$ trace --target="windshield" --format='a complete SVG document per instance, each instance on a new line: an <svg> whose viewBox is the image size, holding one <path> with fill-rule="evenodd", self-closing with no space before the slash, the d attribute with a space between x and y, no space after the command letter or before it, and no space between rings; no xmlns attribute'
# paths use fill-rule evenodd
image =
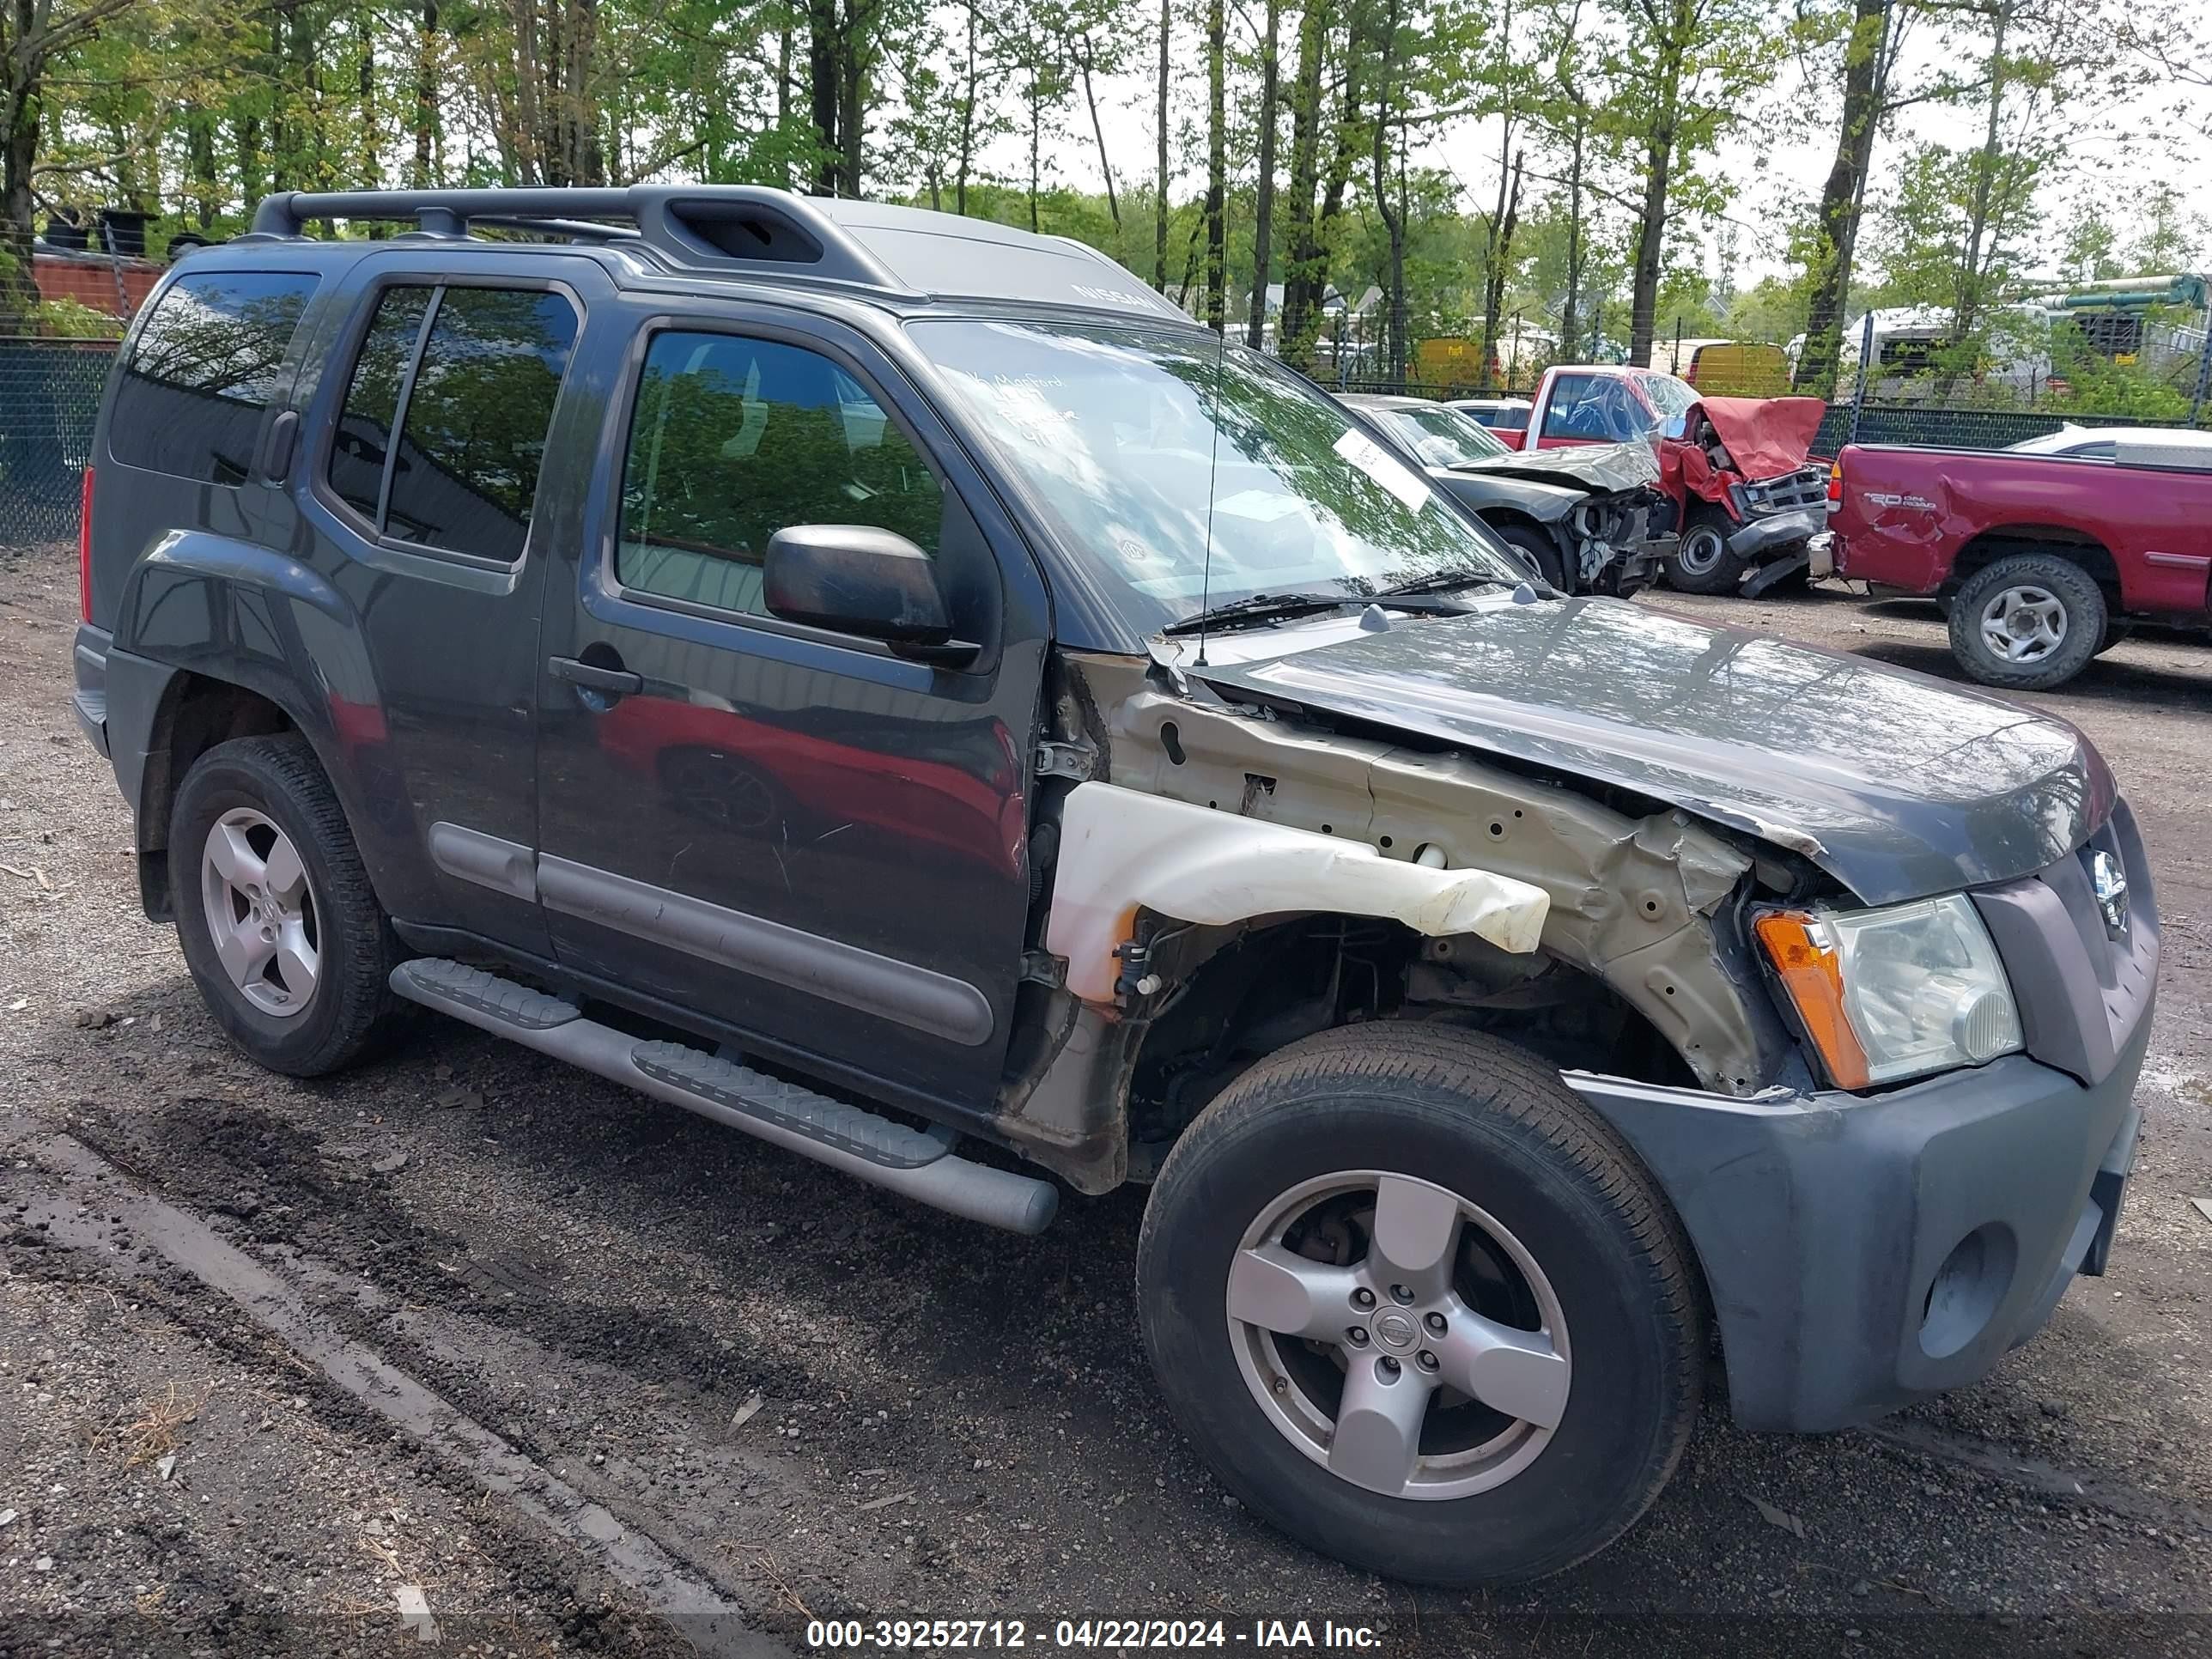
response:
<svg viewBox="0 0 2212 1659"><path fill-rule="evenodd" d="M1369 411L1428 465L1445 468L1513 453L1503 442L1462 412L1441 405L1426 409L1396 406L1373 408Z"/></svg>
<svg viewBox="0 0 2212 1659"><path fill-rule="evenodd" d="M1210 607L1258 594L1328 593L1354 599L1406 583L1462 574L1473 580L1517 583L1525 574L1474 522L1448 503L1416 470L1361 430L1338 404L1261 356L1188 331L1019 321L921 319L909 325L912 337L1023 483L1072 553L1088 561L1138 631L1150 634Z"/></svg>
<svg viewBox="0 0 2212 1659"><path fill-rule="evenodd" d="M1697 401L1696 391L1680 380L1658 374L1599 374L1568 370L1555 376L1542 430L1544 437L1620 442L1682 436L1686 412Z"/></svg>

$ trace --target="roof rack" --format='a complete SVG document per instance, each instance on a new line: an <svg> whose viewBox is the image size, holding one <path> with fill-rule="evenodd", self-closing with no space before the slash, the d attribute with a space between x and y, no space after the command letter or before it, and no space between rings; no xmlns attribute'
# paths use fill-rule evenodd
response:
<svg viewBox="0 0 2212 1659"><path fill-rule="evenodd" d="M752 185L639 185L626 187L511 187L330 192L278 191L260 200L249 235L252 239L295 238L313 220L414 221L418 236L443 240L466 238L472 223L595 240L642 244L678 265L714 268L737 265L757 270L805 267L810 280L842 282L879 290L903 291L904 286L868 248L811 199L785 190Z"/></svg>

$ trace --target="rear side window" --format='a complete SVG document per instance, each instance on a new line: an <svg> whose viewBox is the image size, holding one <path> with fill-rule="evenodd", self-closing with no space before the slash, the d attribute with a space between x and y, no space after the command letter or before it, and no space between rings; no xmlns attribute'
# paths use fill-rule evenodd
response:
<svg viewBox="0 0 2212 1659"><path fill-rule="evenodd" d="M1486 417L1484 423L1496 429L1503 430L1526 431L1530 411L1527 408L1515 407L1498 410Z"/></svg>
<svg viewBox="0 0 2212 1659"><path fill-rule="evenodd" d="M319 279L308 273L215 271L180 276L164 294L140 331L110 419L109 449L117 462L202 483L235 485L246 481L261 420L301 314Z"/></svg>
<svg viewBox="0 0 2212 1659"><path fill-rule="evenodd" d="M331 451L327 476L331 490L381 533L395 538L513 563L524 551L550 428L577 331L576 310L558 293L531 289L415 286L386 289L356 357Z"/></svg>

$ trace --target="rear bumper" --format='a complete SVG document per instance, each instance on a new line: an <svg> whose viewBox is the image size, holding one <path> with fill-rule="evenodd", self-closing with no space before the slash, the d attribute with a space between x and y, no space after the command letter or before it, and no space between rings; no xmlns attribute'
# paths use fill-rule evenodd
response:
<svg viewBox="0 0 2212 1659"><path fill-rule="evenodd" d="M82 735L103 757L110 757L110 742L107 732L107 659L112 636L107 631L82 623L77 629L73 653L75 684L71 699L73 711Z"/></svg>
<svg viewBox="0 0 2212 1659"><path fill-rule="evenodd" d="M1978 1379L2007 1352L2039 1331L2077 1273L2102 1273L2128 1180L2142 1116L2132 1100L2151 1027L2148 1004L2112 1070L2092 1085L2021 1054L1871 1097L1778 1091L1747 1101L1577 1073L1565 1079L1630 1142L1667 1192L1701 1260L1718 1322L1735 1419L1747 1429L1816 1431L1841 1428Z"/></svg>

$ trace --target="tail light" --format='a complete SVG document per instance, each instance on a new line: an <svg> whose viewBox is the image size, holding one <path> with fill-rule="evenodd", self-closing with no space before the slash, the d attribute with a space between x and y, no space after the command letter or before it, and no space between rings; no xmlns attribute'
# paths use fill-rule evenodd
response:
<svg viewBox="0 0 2212 1659"><path fill-rule="evenodd" d="M93 586L91 550L94 468L88 464L82 472L78 542L81 620L88 623L93 621Z"/></svg>
<svg viewBox="0 0 2212 1659"><path fill-rule="evenodd" d="M1840 458L1832 463L1827 481L1826 499L1832 503L1840 503L1843 498L1843 474Z"/></svg>

